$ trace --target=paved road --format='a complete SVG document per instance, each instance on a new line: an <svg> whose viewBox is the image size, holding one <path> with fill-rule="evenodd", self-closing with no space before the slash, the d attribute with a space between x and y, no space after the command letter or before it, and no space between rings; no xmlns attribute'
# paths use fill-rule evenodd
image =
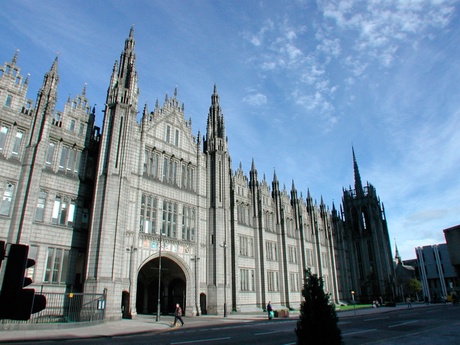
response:
<svg viewBox="0 0 460 345"><path fill-rule="evenodd" d="M363 314L358 312L356 316L348 314L339 313L339 325L346 345L377 344L400 345L434 345L438 344L451 345L460 343L460 306L453 306L449 304L431 306L419 308L382 308L374 311L370 310ZM89 339L74 339L67 337L59 341L69 344L164 344L172 345L201 344L264 344L293 345L296 341L294 330L298 318L269 320L263 319L250 319L194 318L186 321L185 327L175 328L169 328L167 322L163 328L150 329L141 334L108 335ZM56 341L41 340L40 345L56 344ZM22 344L32 344L37 342L22 342ZM86 332L83 327L80 332Z"/></svg>
<svg viewBox="0 0 460 345"><path fill-rule="evenodd" d="M456 345L460 344L460 307L448 304L444 305L439 305L427 308L409 308L396 310L388 313L363 316L344 319L339 322L339 326L346 344L360 345L361 344L383 344L394 345L398 344L411 345Z"/></svg>

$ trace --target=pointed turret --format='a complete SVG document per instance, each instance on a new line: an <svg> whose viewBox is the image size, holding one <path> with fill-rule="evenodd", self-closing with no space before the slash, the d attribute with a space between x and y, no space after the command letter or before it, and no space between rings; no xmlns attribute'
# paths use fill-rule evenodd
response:
<svg viewBox="0 0 460 345"><path fill-rule="evenodd" d="M307 189L307 197L306 201L307 205L307 211L310 212L312 211L312 207L313 207L312 203L312 199L309 189Z"/></svg>
<svg viewBox="0 0 460 345"><path fill-rule="evenodd" d="M221 108L219 102L219 96L217 92L217 87L218 86L214 85L214 90L211 96L211 105L209 111L207 122L207 138L205 148L207 151L211 150L226 151L227 149L226 141L225 124L224 119Z"/></svg>
<svg viewBox="0 0 460 345"><path fill-rule="evenodd" d="M54 110L57 100L57 88L59 80L58 71L58 57L57 55L50 69L50 71L45 74L42 86L39 91L37 96L36 107L34 122L30 143L33 145L38 143L45 137L43 132L45 128L45 120L47 116L53 117Z"/></svg>
<svg viewBox="0 0 460 345"><path fill-rule="evenodd" d="M298 200L297 191L295 185L294 180L292 180L291 193L291 203L292 205L297 204Z"/></svg>
<svg viewBox="0 0 460 345"><path fill-rule="evenodd" d="M17 49L14 55L12 60L12 64L15 65L17 62L19 49Z"/></svg>
<svg viewBox="0 0 460 345"><path fill-rule="evenodd" d="M252 161L250 173L250 180L249 184L250 188L256 188L258 185L258 174L255 165L254 159L252 159Z"/></svg>
<svg viewBox="0 0 460 345"><path fill-rule="evenodd" d="M119 64L116 60L113 70L107 100L108 104L122 103L132 106L137 110L138 94L138 78L135 66L136 56L134 52L135 41L134 38L134 29L132 26L129 35L129 36L125 41L124 49L121 54Z"/></svg>
<svg viewBox="0 0 460 345"><path fill-rule="evenodd" d="M354 169L355 189L357 197L358 196L362 196L364 192L363 189L360 175L356 158L353 146L352 149L353 163Z"/></svg>
<svg viewBox="0 0 460 345"><path fill-rule="evenodd" d="M278 194L279 194L280 190L279 189L279 182L277 178L276 171L277 170L274 170L274 174L272 183L273 195Z"/></svg>
<svg viewBox="0 0 460 345"><path fill-rule="evenodd" d="M320 214L322 218L325 218L327 216L327 212L326 205L325 205L323 200L323 196L321 196L320 203Z"/></svg>
<svg viewBox="0 0 460 345"><path fill-rule="evenodd" d="M402 262L401 261L401 259L398 249L396 242L396 239L395 242L395 261L398 263Z"/></svg>

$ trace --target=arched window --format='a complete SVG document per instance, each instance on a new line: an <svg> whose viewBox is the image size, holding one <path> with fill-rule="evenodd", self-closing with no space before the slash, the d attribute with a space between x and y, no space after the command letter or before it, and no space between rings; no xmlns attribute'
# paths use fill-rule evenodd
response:
<svg viewBox="0 0 460 345"><path fill-rule="evenodd" d="M6 99L5 106L9 108L10 107L11 107L12 100L12 96L10 95L8 95Z"/></svg>

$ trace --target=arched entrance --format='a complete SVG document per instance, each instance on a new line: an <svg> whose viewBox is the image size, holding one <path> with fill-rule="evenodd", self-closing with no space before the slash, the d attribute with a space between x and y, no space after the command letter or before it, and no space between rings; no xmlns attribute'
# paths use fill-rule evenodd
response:
<svg viewBox="0 0 460 345"><path fill-rule="evenodd" d="M174 314L175 304L179 303L185 313L186 299L186 277L181 267L168 257L161 257L160 303L161 305L160 314ZM137 282L136 310L138 314L156 314L158 302L159 264L159 258L155 258L144 265L139 272Z"/></svg>

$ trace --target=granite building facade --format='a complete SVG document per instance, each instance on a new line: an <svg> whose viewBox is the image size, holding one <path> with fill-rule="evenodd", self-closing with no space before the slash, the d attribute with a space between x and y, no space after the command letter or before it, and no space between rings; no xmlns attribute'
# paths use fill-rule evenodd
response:
<svg viewBox="0 0 460 345"><path fill-rule="evenodd" d="M344 190L343 206L328 208L322 199L318 205L308 191L306 199L299 197L294 181L289 191L281 187L275 171L270 182L264 177L260 180L254 160L247 177L241 165L233 171L223 111L216 85L212 91L205 134L194 134L176 89L172 96L167 95L162 105L157 101L151 110L146 103L137 121L139 95L134 33L131 29L119 59L114 65L108 88L102 131L95 124L95 113L86 97L86 87L74 98L68 98L63 111L56 110L58 77L58 58L46 75L35 102L27 98L28 79L23 77L17 64L18 54L2 66L0 80L0 178L2 199L0 206L0 237L10 243L30 244L30 256L38 262L28 273L42 291L107 292L106 317L112 319L144 313L171 312L175 303L183 304L186 315L215 314L263 309L269 300L276 306L299 308L304 271L309 268L324 279L326 289L334 301L351 299L350 291L356 290L358 299L367 300L377 295L394 296L391 253L384 211L372 186L362 187L354 152L355 189Z"/></svg>

